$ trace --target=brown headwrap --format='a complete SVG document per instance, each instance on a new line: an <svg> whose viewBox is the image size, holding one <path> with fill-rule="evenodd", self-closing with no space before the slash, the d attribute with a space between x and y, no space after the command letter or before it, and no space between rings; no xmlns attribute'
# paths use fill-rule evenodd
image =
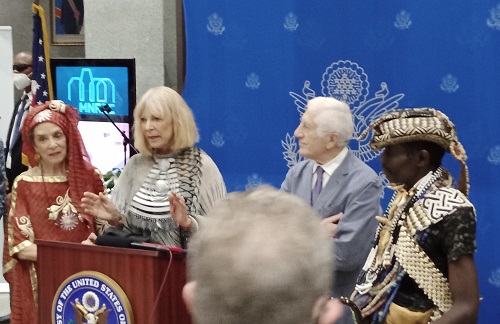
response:
<svg viewBox="0 0 500 324"><path fill-rule="evenodd" d="M417 141L427 141L436 143L452 154L461 164L461 173L459 181L459 190L467 196L469 189L469 180L468 169L466 164L467 156L464 148L458 140L455 126L447 116L442 112L432 108L404 108L387 114L374 121L359 137L360 140L366 137L369 132L373 130L374 134L370 142L370 146L375 152L387 146L401 143Z"/></svg>
<svg viewBox="0 0 500 324"><path fill-rule="evenodd" d="M46 122L52 123L60 127L65 135L67 143L67 174L69 186L69 194L75 206L80 211L79 204L84 192L89 190L90 179L96 176L95 169L91 164L80 133L77 127L79 119L78 111L72 107L59 100L53 100L31 108L25 119L22 127L23 147L23 154L27 155L31 168L37 165L35 158L36 152L30 138L30 134L35 127L41 123Z"/></svg>

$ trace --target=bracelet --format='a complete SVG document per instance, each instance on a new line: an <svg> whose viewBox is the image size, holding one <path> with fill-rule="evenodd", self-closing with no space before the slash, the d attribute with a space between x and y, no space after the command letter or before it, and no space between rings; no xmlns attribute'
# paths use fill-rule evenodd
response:
<svg viewBox="0 0 500 324"><path fill-rule="evenodd" d="M352 313L356 323L362 323L363 319L361 312L361 311L355 303L349 298L342 296L339 299L341 303L349 307ZM333 297L330 299L334 299Z"/></svg>
<svg viewBox="0 0 500 324"><path fill-rule="evenodd" d="M190 222L188 226L180 226L184 229L187 230L191 230L191 229L193 225L193 220L190 215L189 217L188 215L188 220L189 218Z"/></svg>

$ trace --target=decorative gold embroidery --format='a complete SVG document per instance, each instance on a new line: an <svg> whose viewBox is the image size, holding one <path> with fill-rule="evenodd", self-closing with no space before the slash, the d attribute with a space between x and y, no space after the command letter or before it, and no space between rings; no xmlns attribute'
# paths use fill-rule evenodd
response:
<svg viewBox="0 0 500 324"><path fill-rule="evenodd" d="M64 197L58 196L56 200L56 204L46 209L50 212L49 215L49 220L53 220L55 221L60 217L59 221L59 225L62 229L67 230L71 230L75 228L79 221L83 221L82 216L78 214L76 209L71 202L71 198L69 196L69 188ZM62 215L60 215L62 211Z"/></svg>
<svg viewBox="0 0 500 324"><path fill-rule="evenodd" d="M28 238L32 241L34 240L34 233L33 229L32 224L28 216L22 216L18 218L16 216L16 221L17 225L24 236Z"/></svg>

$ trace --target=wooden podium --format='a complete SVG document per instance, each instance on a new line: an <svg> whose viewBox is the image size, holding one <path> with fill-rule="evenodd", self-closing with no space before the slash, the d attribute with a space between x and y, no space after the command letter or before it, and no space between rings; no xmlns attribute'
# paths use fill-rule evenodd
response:
<svg viewBox="0 0 500 324"><path fill-rule="evenodd" d="M52 309L54 298L61 284L69 277L81 271L93 271L101 273L113 279L122 289L130 302L133 314L134 323L139 324L190 324L191 320L181 296L183 286L186 282L186 253L171 253L167 251L145 250L99 246L91 246L72 243L37 240L38 251L37 270L38 275L39 323L52 323ZM159 299L155 311L153 307L157 299ZM171 261L170 267L167 273L168 266Z"/></svg>

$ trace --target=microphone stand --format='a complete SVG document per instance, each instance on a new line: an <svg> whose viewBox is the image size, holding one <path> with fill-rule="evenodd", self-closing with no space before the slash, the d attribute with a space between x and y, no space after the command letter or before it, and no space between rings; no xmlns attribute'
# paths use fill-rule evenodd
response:
<svg viewBox="0 0 500 324"><path fill-rule="evenodd" d="M99 108L99 109L119 132L122 136L123 137L124 157L124 166L126 165L127 161L127 144L136 152L134 153L139 153L135 147L133 145L131 141L123 131L118 127L114 121L110 118L109 113L110 112L112 111L108 104L107 104L103 106Z"/></svg>

